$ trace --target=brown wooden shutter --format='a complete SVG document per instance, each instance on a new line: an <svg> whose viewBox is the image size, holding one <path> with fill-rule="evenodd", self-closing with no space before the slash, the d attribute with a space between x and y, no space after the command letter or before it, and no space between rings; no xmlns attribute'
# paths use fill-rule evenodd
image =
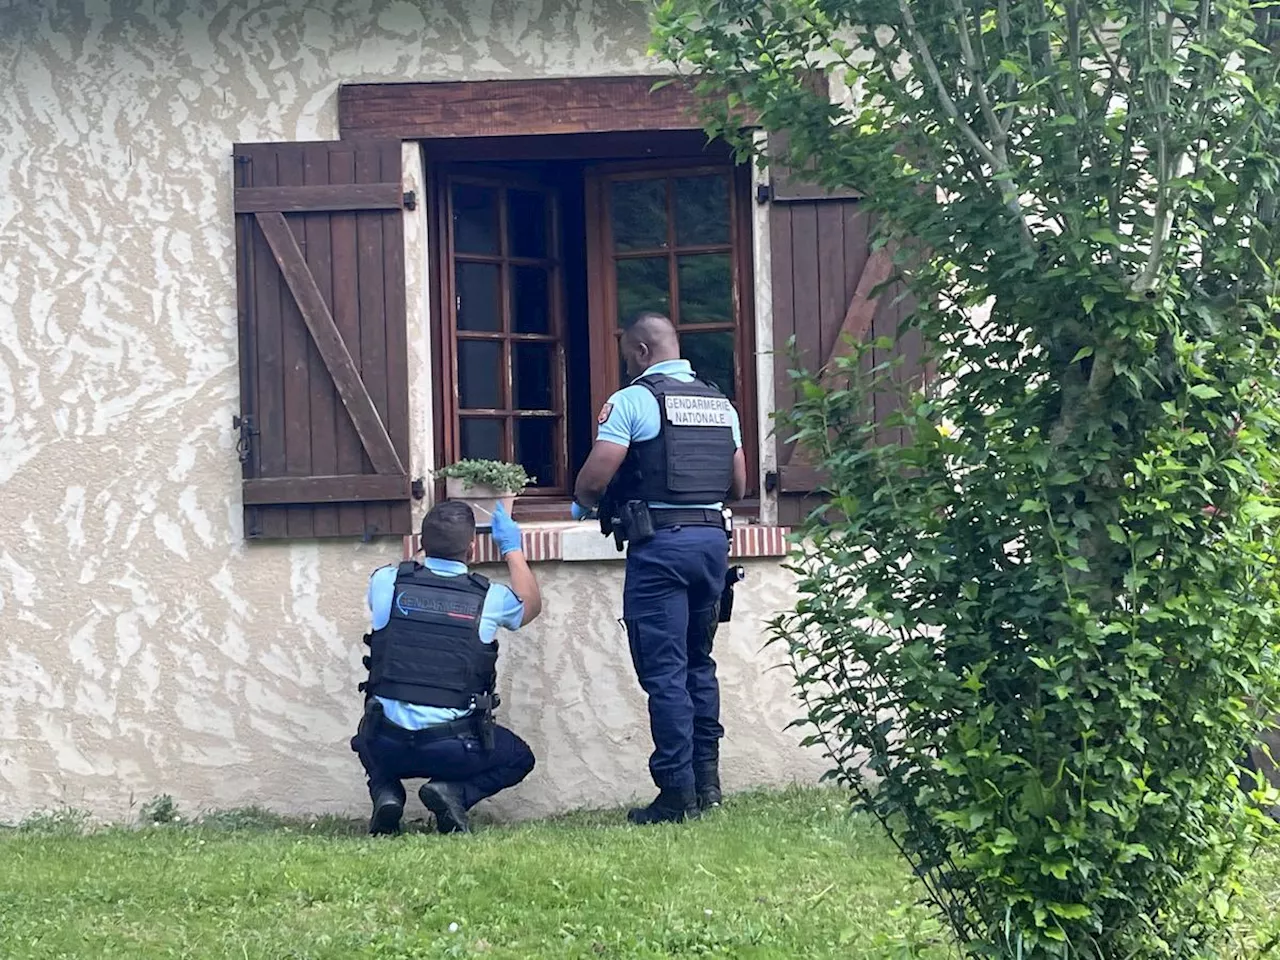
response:
<svg viewBox="0 0 1280 960"><path fill-rule="evenodd" d="M802 200L825 201L860 198L864 195L860 191L848 187L829 190L807 178L805 172L813 167L812 161L800 172L794 171L777 162L770 162L769 173L772 200L790 202ZM784 153L789 140L789 135L784 131L770 135L769 141L773 152Z"/></svg>
<svg viewBox="0 0 1280 960"><path fill-rule="evenodd" d="M249 538L369 537L411 533L406 321L401 148L398 141L241 144L235 147L235 203L241 375L240 454L242 462L245 535Z"/></svg>
<svg viewBox="0 0 1280 960"><path fill-rule="evenodd" d="M899 300L897 286L877 290L892 274L892 253L886 249L871 251L869 214L857 191L826 192L784 172L780 178L771 175L773 185L770 218L775 369L775 405L780 410L792 408L795 398L786 346L794 335L800 363L807 369L817 370L845 351L845 336L862 340L896 336L898 325L911 309L910 300ZM817 503L804 501L822 485L819 473L796 452L783 429L776 432L777 471L766 483L779 492L779 523L795 524ZM911 332L896 344L895 351L905 355L904 363L895 369L894 379L918 380L923 373L919 335ZM882 423L898 402L892 393L881 393L873 398L875 420ZM888 351L874 351L867 366L888 360Z"/></svg>

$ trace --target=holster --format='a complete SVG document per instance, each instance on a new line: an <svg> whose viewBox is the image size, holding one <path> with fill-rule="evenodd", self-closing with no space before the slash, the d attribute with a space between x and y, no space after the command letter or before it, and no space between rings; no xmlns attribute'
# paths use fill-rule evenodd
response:
<svg viewBox="0 0 1280 960"><path fill-rule="evenodd" d="M618 504L607 489L597 506L597 514L602 536L612 536L617 551L622 553L626 537L625 530Z"/></svg>
<svg viewBox="0 0 1280 960"><path fill-rule="evenodd" d="M486 753L493 750L495 741L495 723L494 709L501 704L500 698L496 693L488 695L483 695L475 698L476 710L473 716L476 728L476 735L483 749Z"/></svg>
<svg viewBox="0 0 1280 960"><path fill-rule="evenodd" d="M365 709L359 722L355 736L350 739L350 746L353 752L359 753L361 743L367 739L376 731L378 724L383 721L383 711L382 704L370 695L366 695Z"/></svg>
<svg viewBox="0 0 1280 960"><path fill-rule="evenodd" d="M654 527L652 515L649 506L645 501L635 500L630 500L623 503L620 511L625 539L633 545L641 545L654 537Z"/></svg>
<svg viewBox="0 0 1280 960"><path fill-rule="evenodd" d="M729 566L726 572L724 584L718 606L718 622L723 623L730 622L733 610L736 584L745 579L745 569L740 565Z"/></svg>

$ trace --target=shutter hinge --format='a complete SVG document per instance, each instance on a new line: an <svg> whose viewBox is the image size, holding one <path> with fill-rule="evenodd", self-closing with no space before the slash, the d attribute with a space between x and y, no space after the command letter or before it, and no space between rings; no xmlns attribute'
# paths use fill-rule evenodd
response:
<svg viewBox="0 0 1280 960"><path fill-rule="evenodd" d="M772 183L759 183L756 189L756 200L758 204L763 205L768 203L775 198Z"/></svg>
<svg viewBox="0 0 1280 960"><path fill-rule="evenodd" d="M403 202L404 208L411 211L416 210L417 204L417 200L415 191L406 191L403 195Z"/></svg>
<svg viewBox="0 0 1280 960"><path fill-rule="evenodd" d="M779 474L775 471L766 471L764 478L764 488L766 492L771 493L775 492L778 488Z"/></svg>
<svg viewBox="0 0 1280 960"><path fill-rule="evenodd" d="M252 159L249 155L237 154L233 154L233 161L238 164L249 164Z"/></svg>
<svg viewBox="0 0 1280 960"><path fill-rule="evenodd" d="M411 495L414 500L422 501L425 497L425 485L423 477L412 480L411 487Z"/></svg>
<svg viewBox="0 0 1280 960"><path fill-rule="evenodd" d="M367 543L371 542L379 533L379 529L375 524L370 524L365 527L361 538L362 542Z"/></svg>
<svg viewBox="0 0 1280 960"><path fill-rule="evenodd" d="M239 431L239 437L237 441L236 448L239 459L242 464L247 463L251 456L252 438L260 432L254 427L254 418L252 414L246 414L242 416L233 414L233 428Z"/></svg>

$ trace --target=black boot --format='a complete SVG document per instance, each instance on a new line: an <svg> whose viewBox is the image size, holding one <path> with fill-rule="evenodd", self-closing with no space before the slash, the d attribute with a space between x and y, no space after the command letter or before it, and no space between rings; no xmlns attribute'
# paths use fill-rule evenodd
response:
<svg viewBox="0 0 1280 960"><path fill-rule="evenodd" d="M683 788L663 788L655 800L648 806L629 810L628 819L632 824L642 825L666 822L680 822L698 818L700 814L696 791L691 787Z"/></svg>
<svg viewBox="0 0 1280 960"><path fill-rule="evenodd" d="M385 787L373 792L373 811L370 822L369 831L371 835L391 835L399 833L404 806L403 797L391 787Z"/></svg>
<svg viewBox="0 0 1280 960"><path fill-rule="evenodd" d="M705 811L719 807L722 802L722 796L717 759L694 765L695 780L698 805L701 811Z"/></svg>
<svg viewBox="0 0 1280 960"><path fill-rule="evenodd" d="M468 815L455 786L449 783L433 782L424 784L419 788L419 796L424 805L434 814L438 832L442 834L470 832Z"/></svg>

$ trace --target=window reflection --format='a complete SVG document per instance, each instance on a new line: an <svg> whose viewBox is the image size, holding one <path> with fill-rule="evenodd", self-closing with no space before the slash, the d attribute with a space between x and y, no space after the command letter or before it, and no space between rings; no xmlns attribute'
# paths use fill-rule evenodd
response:
<svg viewBox="0 0 1280 960"><path fill-rule="evenodd" d="M508 254L513 257L544 259L548 257L548 228L547 199L542 193L515 189L508 191Z"/></svg>
<svg viewBox="0 0 1280 960"><path fill-rule="evenodd" d="M459 329L473 331L498 331L501 327L501 318L499 306L500 282L500 268L494 264L459 262L456 267L457 324Z"/></svg>
<svg viewBox="0 0 1280 960"><path fill-rule="evenodd" d="M662 249L667 246L667 218L666 181L662 179L616 180L611 187L611 212L614 246L619 251Z"/></svg>
<svg viewBox="0 0 1280 960"><path fill-rule="evenodd" d="M502 407L500 384L500 375L502 347L499 342L484 340L460 340L458 344L458 365L460 404L463 409L493 409Z"/></svg>
<svg viewBox="0 0 1280 960"><path fill-rule="evenodd" d="M678 257L679 319L682 324L720 322L733 322L734 312L731 255L725 254L686 255Z"/></svg>
<svg viewBox="0 0 1280 960"><path fill-rule="evenodd" d="M730 243L730 216L729 179L723 175L695 176L674 179L674 206L677 246L698 246Z"/></svg>
<svg viewBox="0 0 1280 960"><path fill-rule="evenodd" d="M515 459L523 465L527 473L538 479L540 485L554 484L556 473L554 462L555 452L555 426L551 418L521 418L515 421Z"/></svg>
<svg viewBox="0 0 1280 960"><path fill-rule="evenodd" d="M498 235L498 191L493 188L457 182L453 187L454 250L459 253L494 255L499 254Z"/></svg>
<svg viewBox="0 0 1280 960"><path fill-rule="evenodd" d="M503 449L503 422L495 419L463 418L461 422L461 459L489 459L500 460L504 458Z"/></svg>
<svg viewBox="0 0 1280 960"><path fill-rule="evenodd" d="M515 394L514 408L524 410L550 410L554 407L552 365L554 355L552 345L545 343L516 342L512 344L513 354L513 382Z"/></svg>
<svg viewBox="0 0 1280 960"><path fill-rule="evenodd" d="M618 320L620 325L634 314L642 310L653 310L670 315L670 299L668 287L668 259L664 256L619 260L616 264L616 278L618 302Z"/></svg>
<svg viewBox="0 0 1280 960"><path fill-rule="evenodd" d="M681 336L682 353L700 377L714 382L729 399L736 399L734 334L731 330L719 332L685 333Z"/></svg>

